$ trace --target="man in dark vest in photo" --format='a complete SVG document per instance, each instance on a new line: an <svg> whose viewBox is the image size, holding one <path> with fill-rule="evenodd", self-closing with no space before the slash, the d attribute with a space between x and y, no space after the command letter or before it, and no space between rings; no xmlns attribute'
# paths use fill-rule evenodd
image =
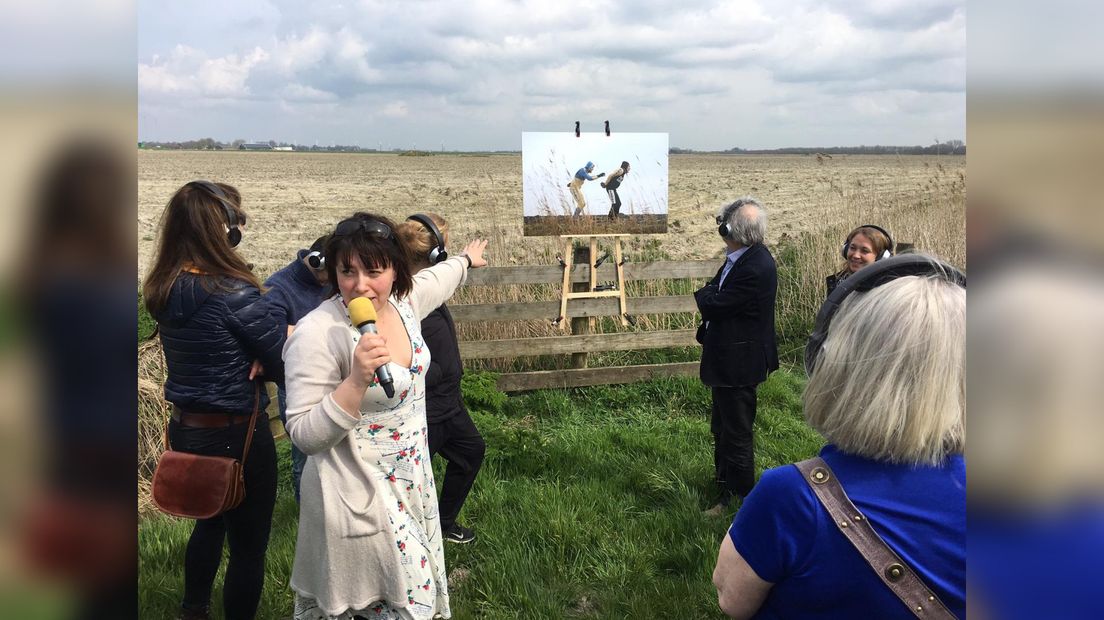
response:
<svg viewBox="0 0 1104 620"><path fill-rule="evenodd" d="M725 512L735 497L744 498L750 493L755 483L753 427L757 405L756 389L778 365L775 323L777 276L775 260L764 244L767 222L767 211L755 199L744 197L725 207L717 217L718 231L726 245L726 261L713 279L694 294L703 321L696 338L703 346L700 368L701 381L712 389L712 411L711 430L714 437L715 474L720 494L706 514L719 516Z"/></svg>

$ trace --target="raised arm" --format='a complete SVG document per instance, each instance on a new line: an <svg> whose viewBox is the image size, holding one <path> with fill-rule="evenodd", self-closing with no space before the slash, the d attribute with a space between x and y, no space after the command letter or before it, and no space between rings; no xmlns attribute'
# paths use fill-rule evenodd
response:
<svg viewBox="0 0 1104 620"><path fill-rule="evenodd" d="M459 255L454 256L443 262L420 271L413 277L414 285L410 297L411 302L417 313L419 321L423 319L436 308L447 301L455 291L457 287L465 281L468 268L479 268L488 265L483 253L489 243L485 240L474 240L467 245Z"/></svg>

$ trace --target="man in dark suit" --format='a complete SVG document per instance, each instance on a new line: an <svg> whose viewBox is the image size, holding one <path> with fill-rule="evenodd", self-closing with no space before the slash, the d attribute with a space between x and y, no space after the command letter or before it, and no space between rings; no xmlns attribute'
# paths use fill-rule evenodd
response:
<svg viewBox="0 0 1104 620"><path fill-rule="evenodd" d="M776 263L764 243L767 219L766 210L753 198L741 198L724 208L717 217L718 231L724 240L727 254L725 263L711 281L694 294L703 320L696 337L703 346L700 374L703 383L712 388L713 405L711 427L715 444L715 469L720 495L708 514L721 515L735 497L747 497L755 483L753 424L756 412L756 389L778 365L775 325L775 307L777 287Z"/></svg>

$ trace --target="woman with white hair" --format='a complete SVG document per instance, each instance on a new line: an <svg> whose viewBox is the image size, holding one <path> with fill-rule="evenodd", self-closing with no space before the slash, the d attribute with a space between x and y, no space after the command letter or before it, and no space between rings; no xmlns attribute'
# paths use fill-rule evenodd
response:
<svg viewBox="0 0 1104 620"><path fill-rule="evenodd" d="M922 255L904 255L869 265L840 284L822 307L805 355L809 381L804 394L805 418L828 442L817 460L767 470L743 504L721 546L714 577L721 609L734 618L801 618L822 617L931 618L965 617L965 317L965 275L948 265ZM843 500L832 501L825 489L842 487ZM854 532L866 533L867 539L853 542Z"/></svg>

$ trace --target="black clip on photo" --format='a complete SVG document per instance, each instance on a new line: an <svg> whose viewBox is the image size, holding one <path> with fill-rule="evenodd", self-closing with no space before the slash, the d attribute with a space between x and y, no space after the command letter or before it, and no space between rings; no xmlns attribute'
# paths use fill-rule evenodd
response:
<svg viewBox="0 0 1104 620"><path fill-rule="evenodd" d="M605 127L605 134L608 138L610 135L610 129L609 122L607 119L604 123Z"/></svg>
<svg viewBox="0 0 1104 620"><path fill-rule="evenodd" d="M580 122L576 120L575 125L575 134L578 139L581 136L580 127Z"/></svg>

